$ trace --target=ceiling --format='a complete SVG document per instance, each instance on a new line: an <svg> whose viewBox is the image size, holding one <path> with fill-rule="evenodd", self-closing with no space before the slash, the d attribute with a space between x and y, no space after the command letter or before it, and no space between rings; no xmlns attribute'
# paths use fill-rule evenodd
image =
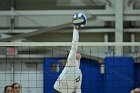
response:
<svg viewBox="0 0 140 93"><path fill-rule="evenodd" d="M95 1L91 0L0 0L0 10L10 10L10 8L12 5L13 2L14 9L17 10L43 10L58 9L83 9L81 8L86 9L84 8L89 9L104 9L105 7L105 3L101 1L105 1L103 0L93 0Z"/></svg>

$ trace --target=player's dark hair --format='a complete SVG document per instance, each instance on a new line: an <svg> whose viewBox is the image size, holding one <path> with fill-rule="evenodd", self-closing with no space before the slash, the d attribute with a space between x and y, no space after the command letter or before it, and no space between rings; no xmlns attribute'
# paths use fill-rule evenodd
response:
<svg viewBox="0 0 140 93"><path fill-rule="evenodd" d="M12 87L11 85L7 85L6 87L5 85L4 92L5 93L6 93L7 88L9 87L13 88Z"/></svg>
<svg viewBox="0 0 140 93"><path fill-rule="evenodd" d="M13 89L14 87L14 86L18 84L19 86L20 87L21 87L19 83L13 83L12 86Z"/></svg>

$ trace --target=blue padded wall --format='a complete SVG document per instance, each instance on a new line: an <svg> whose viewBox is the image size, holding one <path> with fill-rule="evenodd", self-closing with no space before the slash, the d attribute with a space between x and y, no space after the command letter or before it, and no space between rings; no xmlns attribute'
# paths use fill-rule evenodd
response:
<svg viewBox="0 0 140 93"><path fill-rule="evenodd" d="M136 64L135 65L135 70L134 68L135 72L135 76L134 74L135 78L135 87L140 87L140 64L138 63Z"/></svg>
<svg viewBox="0 0 140 93"><path fill-rule="evenodd" d="M81 62L81 68L80 66L83 75L82 86L82 93L103 93L103 80L104 80L102 75L100 73L100 65L95 61L90 60L86 59L82 59Z"/></svg>
<svg viewBox="0 0 140 93"><path fill-rule="evenodd" d="M61 69L61 64L58 62L61 58L46 58L44 61L44 93L52 93L53 89L53 86L57 78L61 72L63 70L59 69L61 70L59 72L55 71L52 72L51 69L51 64L59 64L60 66Z"/></svg>
<svg viewBox="0 0 140 93"><path fill-rule="evenodd" d="M105 58L105 74L103 75L100 74L100 65L95 61L90 60L86 59L81 59L81 65L80 67L83 75L82 86L82 93L129 93L132 88L133 88L134 74L134 69L133 58L129 57L109 57ZM62 65L58 61L63 58L48 58L44 60L44 93L52 93L54 83L61 72L63 68ZM60 69L57 73L57 71L52 72L50 69L50 67L52 63L55 64L59 64ZM139 82L140 82L140 70L139 68L140 66L137 66L135 77L136 77L135 79ZM138 83L137 82L137 86L139 86L140 83Z"/></svg>
<svg viewBox="0 0 140 93"><path fill-rule="evenodd" d="M106 58L105 59L105 85L104 90L105 88L105 93L130 93L131 90L134 86L133 82L134 80L134 62L132 57L108 57Z"/></svg>

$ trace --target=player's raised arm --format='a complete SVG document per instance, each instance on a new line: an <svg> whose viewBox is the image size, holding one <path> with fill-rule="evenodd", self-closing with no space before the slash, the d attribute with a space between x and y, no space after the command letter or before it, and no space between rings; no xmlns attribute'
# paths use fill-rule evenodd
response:
<svg viewBox="0 0 140 93"><path fill-rule="evenodd" d="M71 49L68 56L67 60L70 61L74 60L75 58L76 60L76 55L78 47L79 37L79 33L78 28L77 28L74 26L72 40L72 44Z"/></svg>
<svg viewBox="0 0 140 93"><path fill-rule="evenodd" d="M83 27L85 26L83 25L85 25L87 20L85 15L81 13L75 13L73 17L73 21L74 27L73 31L72 44L70 52L67 59L69 61L70 60L71 61L75 59L76 59L76 55L78 47L79 37L79 33L78 28Z"/></svg>

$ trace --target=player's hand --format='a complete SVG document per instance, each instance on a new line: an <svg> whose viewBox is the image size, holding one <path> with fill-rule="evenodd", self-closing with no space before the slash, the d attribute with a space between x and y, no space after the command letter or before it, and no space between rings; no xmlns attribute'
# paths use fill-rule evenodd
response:
<svg viewBox="0 0 140 93"><path fill-rule="evenodd" d="M74 26L74 30L77 30L78 32L78 26L77 28L74 24L73 28Z"/></svg>

